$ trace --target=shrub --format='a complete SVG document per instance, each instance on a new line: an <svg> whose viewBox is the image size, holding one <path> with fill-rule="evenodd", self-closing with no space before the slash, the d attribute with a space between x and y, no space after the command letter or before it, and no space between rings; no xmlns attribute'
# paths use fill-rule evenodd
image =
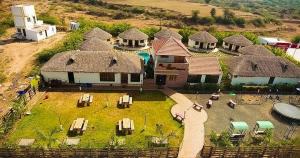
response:
<svg viewBox="0 0 300 158"><path fill-rule="evenodd" d="M295 43L300 43L300 35L296 35L298 36L293 37L292 42Z"/></svg>
<svg viewBox="0 0 300 158"><path fill-rule="evenodd" d="M264 20L260 18L256 18L256 19L251 20L251 22L254 26L259 27L264 27L265 25L265 24Z"/></svg>
<svg viewBox="0 0 300 158"><path fill-rule="evenodd" d="M148 35L150 39L154 39L154 34L160 31L160 29L155 27L145 27L147 28L143 28L141 31Z"/></svg>
<svg viewBox="0 0 300 158"><path fill-rule="evenodd" d="M143 14L145 12L144 8L141 8L135 7L131 9L131 12L135 14Z"/></svg>
<svg viewBox="0 0 300 158"><path fill-rule="evenodd" d="M211 25L215 23L215 19L211 17L204 17L199 19L199 23L205 25Z"/></svg>
<svg viewBox="0 0 300 158"><path fill-rule="evenodd" d="M0 70L0 83L3 83L6 79L6 75L2 72Z"/></svg>
<svg viewBox="0 0 300 158"><path fill-rule="evenodd" d="M111 17L114 19L124 19L128 18L133 17L133 15L129 13L122 12L118 12Z"/></svg>
<svg viewBox="0 0 300 158"><path fill-rule="evenodd" d="M47 13L43 13L41 14L37 17L41 20L43 20L43 22L49 24L54 25L58 25L59 23L59 21L57 17L51 16Z"/></svg>
<svg viewBox="0 0 300 158"><path fill-rule="evenodd" d="M234 20L235 24L239 26L240 27L245 27L245 24L246 22L244 18L234 18Z"/></svg>
<svg viewBox="0 0 300 158"><path fill-rule="evenodd" d="M14 24L13 20L11 16L7 16L9 17L5 18L1 21L0 22L0 37L5 34L7 29L14 26Z"/></svg>

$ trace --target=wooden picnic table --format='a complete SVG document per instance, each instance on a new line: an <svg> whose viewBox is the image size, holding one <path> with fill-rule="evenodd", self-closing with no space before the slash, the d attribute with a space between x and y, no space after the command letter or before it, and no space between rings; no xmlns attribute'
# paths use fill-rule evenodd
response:
<svg viewBox="0 0 300 158"><path fill-rule="evenodd" d="M75 120L74 129L81 129L83 125L84 121L84 118L78 118Z"/></svg>
<svg viewBox="0 0 300 158"><path fill-rule="evenodd" d="M120 97L119 101L119 105L122 105L123 107L127 106L128 108L132 103L132 97L129 96L129 95L125 95L121 97Z"/></svg>
<svg viewBox="0 0 300 158"><path fill-rule="evenodd" d="M90 96L89 94L84 94L83 97L82 101L87 102L89 102Z"/></svg>
<svg viewBox="0 0 300 158"><path fill-rule="evenodd" d="M78 133L80 133L86 130L87 129L88 121L88 120L83 119L85 118L76 118L78 119L74 120L69 130L73 132L74 131Z"/></svg>
<svg viewBox="0 0 300 158"><path fill-rule="evenodd" d="M203 106L196 102L194 102L193 108L198 111L201 111L203 107Z"/></svg>
<svg viewBox="0 0 300 158"><path fill-rule="evenodd" d="M134 121L129 119L130 118L123 118L123 119L118 121L119 130L120 132L124 132L126 134L131 133L134 129Z"/></svg>
<svg viewBox="0 0 300 158"><path fill-rule="evenodd" d="M129 97L130 99L129 95L124 95L122 100L124 104L125 103L129 103Z"/></svg>
<svg viewBox="0 0 300 158"><path fill-rule="evenodd" d="M236 108L235 107L237 103L236 103L232 100L230 98L228 105L232 107L232 108Z"/></svg>
<svg viewBox="0 0 300 158"><path fill-rule="evenodd" d="M211 97L211 99L216 100L218 100L220 96L219 94L212 94Z"/></svg>

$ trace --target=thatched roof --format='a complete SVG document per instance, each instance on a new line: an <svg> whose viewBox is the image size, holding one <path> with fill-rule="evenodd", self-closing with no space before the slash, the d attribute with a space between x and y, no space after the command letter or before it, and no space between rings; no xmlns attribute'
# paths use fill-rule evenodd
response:
<svg viewBox="0 0 300 158"><path fill-rule="evenodd" d="M227 37L222 40L227 43L236 45L241 46L248 46L253 44L252 42L242 35L234 35Z"/></svg>
<svg viewBox="0 0 300 158"><path fill-rule="evenodd" d="M130 29L129 29L119 34L119 37L123 39L134 40L144 40L148 39L148 35L147 35L136 28L132 28Z"/></svg>
<svg viewBox="0 0 300 158"><path fill-rule="evenodd" d="M264 46L262 45L252 45L244 47L240 49L239 48L239 52L244 55L248 55L263 56L273 56L273 53Z"/></svg>
<svg viewBox="0 0 300 158"><path fill-rule="evenodd" d="M107 42L98 38L94 37L93 38L83 41L83 42L80 47L79 49L82 51L109 51L113 49L113 46Z"/></svg>
<svg viewBox="0 0 300 158"><path fill-rule="evenodd" d="M245 56L234 57L227 61L229 69L229 72L233 75L235 75L245 77L288 77L293 78L300 77L300 68L295 65L292 63L280 57L272 56L265 56L263 57L259 56L255 56L243 55Z"/></svg>
<svg viewBox="0 0 300 158"><path fill-rule="evenodd" d="M101 72L130 73L143 73L143 63L141 59L135 54L121 53L122 52L104 51L100 52L96 51L66 51L68 52L59 53L52 57L41 69L42 72L84 72L97 73Z"/></svg>
<svg viewBox="0 0 300 158"><path fill-rule="evenodd" d="M179 56L191 56L190 52L188 50L181 41L173 37L168 38L156 39L155 39L152 44L154 51L156 55L162 55Z"/></svg>
<svg viewBox="0 0 300 158"><path fill-rule="evenodd" d="M172 36L177 39L181 40L182 38L182 36L178 33L169 29L161 29L160 31L154 34L154 37L159 38L170 38Z"/></svg>
<svg viewBox="0 0 300 158"><path fill-rule="evenodd" d="M108 39L112 38L112 35L105 31L97 27L95 28L94 28L88 32L84 34L84 39L89 39L95 37L99 38L99 39L107 41Z"/></svg>
<svg viewBox="0 0 300 158"><path fill-rule="evenodd" d="M217 43L218 41L216 38L207 32L206 31L202 31L197 33L196 33L190 36L189 35L189 39L192 39L190 40L206 43Z"/></svg>
<svg viewBox="0 0 300 158"><path fill-rule="evenodd" d="M189 67L189 75L218 75L222 74L222 71L219 64L218 59L217 57L205 57L203 56L199 57L193 56L188 59Z"/></svg>

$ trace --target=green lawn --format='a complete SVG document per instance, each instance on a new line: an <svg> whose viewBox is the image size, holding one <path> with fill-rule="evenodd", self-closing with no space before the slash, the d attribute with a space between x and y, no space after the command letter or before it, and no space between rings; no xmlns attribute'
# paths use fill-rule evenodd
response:
<svg viewBox="0 0 300 158"><path fill-rule="evenodd" d="M167 135L175 131L175 136L170 137L169 140L170 146L174 146L178 147L183 137L183 129L180 124L173 120L169 109L174 105L174 101L159 92L153 91L141 93L137 92L132 92L128 93L133 97L133 104L130 108L122 109L117 108L117 102L120 96L124 95L126 93L112 92L89 93L94 96L94 101L91 106L79 108L76 105L78 99L82 93L74 92L54 92L48 93L49 98L41 101L31 109L32 114L21 119L16 125L16 129L9 134L6 142L14 144L21 138L32 138L36 139L34 146L46 146L48 141L41 136L41 132L44 136L48 137L50 132L61 124L63 125L63 131L54 134L53 137L58 140L50 147L56 147L67 137L68 130L73 120L79 117L83 117L89 120L88 128L80 137L80 147L103 147L107 146L110 139L114 136L116 136L116 125L117 121L125 117L127 117L135 121L135 130L132 135L122 136L117 136L125 138L126 147L136 147L140 148L147 147L146 136L152 136L159 135L157 131L156 124L163 124L163 133ZM146 116L146 130L142 131L144 127L145 114Z"/></svg>

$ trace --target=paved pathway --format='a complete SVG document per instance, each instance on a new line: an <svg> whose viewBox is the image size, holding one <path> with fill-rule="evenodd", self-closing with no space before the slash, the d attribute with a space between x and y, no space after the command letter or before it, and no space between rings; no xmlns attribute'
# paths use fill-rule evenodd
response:
<svg viewBox="0 0 300 158"><path fill-rule="evenodd" d="M199 157L199 154L204 144L204 123L207 119L207 113L202 108L201 112L194 110L192 106L193 106L193 102L183 95L171 89L167 88L166 88L161 90L161 91L175 101L177 104L173 106L171 110L171 114L172 114L174 118L176 114L181 114L179 115L185 116L184 125L184 137L180 147L180 149L178 157L181 158L192 158Z"/></svg>

